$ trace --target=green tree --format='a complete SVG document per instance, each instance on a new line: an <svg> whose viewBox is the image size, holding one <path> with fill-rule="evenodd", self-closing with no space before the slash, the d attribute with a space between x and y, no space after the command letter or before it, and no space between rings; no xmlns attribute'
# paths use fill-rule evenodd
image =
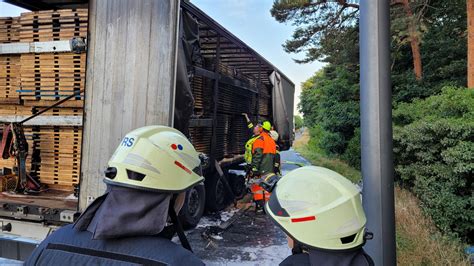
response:
<svg viewBox="0 0 474 266"><path fill-rule="evenodd" d="M460 0L448 1L431 0L424 13L422 21L423 34L420 35L421 39L421 53L423 64L423 71L424 75L423 80L417 81L412 69L410 48L408 41L398 42L392 39L392 72L393 98L395 105L399 102L409 102L417 98L425 98L441 92L441 88L447 85L460 86L466 86L466 74L467 70L466 51L466 24L466 9L465 2ZM397 26L397 21L392 20L392 29L404 26Z"/></svg>
<svg viewBox="0 0 474 266"><path fill-rule="evenodd" d="M329 36L337 34L347 28L353 27L356 21L358 14L359 5L346 0L332 1L291 0L275 0L271 10L272 16L278 21L282 23L292 22L297 28L294 32L292 38L284 43L284 49L289 53L297 53L305 51L307 56L302 60L296 60L297 62L304 63L324 58L327 54L322 49L321 40L326 39L327 41Z"/></svg>
<svg viewBox="0 0 474 266"><path fill-rule="evenodd" d="M303 127L304 126L304 122L302 117L298 115L295 115L294 117L295 125L295 129L299 129Z"/></svg>
<svg viewBox="0 0 474 266"><path fill-rule="evenodd" d="M336 68L328 66L308 80L304 85L300 99L299 109L304 115L306 124L310 127L314 127L318 126L320 130L311 132L317 132L318 135L320 148L330 155L342 155L354 134L354 130L359 126L359 97L358 72L352 72L340 67Z"/></svg>
<svg viewBox="0 0 474 266"><path fill-rule="evenodd" d="M325 60L327 55L322 42L329 40L357 24L359 16L359 8L358 1L339 0L335 1L317 0L275 0L271 10L272 16L278 21L284 23L291 22L296 28L291 39L287 40L283 46L288 53L295 53L306 52L305 59L295 61L301 63L310 62L316 60ZM394 40L398 47L402 46L406 41L410 43L413 62L413 70L417 80L421 80L422 76L422 65L420 48L420 44L423 15L430 0L391 0L393 24L398 26L393 28L394 35Z"/></svg>

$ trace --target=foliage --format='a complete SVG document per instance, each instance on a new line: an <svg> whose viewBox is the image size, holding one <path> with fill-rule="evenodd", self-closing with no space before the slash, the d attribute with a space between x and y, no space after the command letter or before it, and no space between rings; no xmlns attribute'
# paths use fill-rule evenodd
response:
<svg viewBox="0 0 474 266"><path fill-rule="evenodd" d="M303 127L304 126L304 122L302 117L298 115L295 115L294 117L295 125L295 129L299 129Z"/></svg>
<svg viewBox="0 0 474 266"><path fill-rule="evenodd" d="M416 195L420 198L424 211L431 215L437 227L446 233L452 233L473 241L474 223L474 187L473 183L474 169L474 91L449 87L444 89L442 94L430 97L424 100L417 100L410 104L401 104L394 112L394 149L396 161L396 172L399 180L406 186L411 187Z"/></svg>
<svg viewBox="0 0 474 266"><path fill-rule="evenodd" d="M361 169L361 153L360 136L361 138L360 132L360 128L358 128L354 131L354 135L352 138L349 142L345 151L342 157L348 164L355 168L359 170Z"/></svg>
<svg viewBox="0 0 474 266"><path fill-rule="evenodd" d="M424 215L420 207L421 203L411 192L396 185L395 190L395 217L396 231L397 265L468 265L468 260L463 253L463 246L459 240L441 235L435 226L432 219L428 216ZM311 146L311 141L307 129L301 137L295 140L295 149L299 152L314 165L325 167L333 170L343 175L353 182L358 183L361 178L360 172L341 161L337 159L328 157L320 153Z"/></svg>
<svg viewBox="0 0 474 266"><path fill-rule="evenodd" d="M405 34L399 30L396 19L392 14L392 72L393 98L394 104L401 102L410 102L415 99L420 98L425 98L441 92L441 88L448 85L457 86L466 86L467 67L466 10L465 1L457 0L450 1L430 0L418 27L420 28L421 46L421 54L423 65L423 80L419 81L416 80L412 70L412 57L408 41L400 42L400 34Z"/></svg>
<svg viewBox="0 0 474 266"><path fill-rule="evenodd" d="M356 22L358 15L359 6L346 0L334 1L289 0L275 0L272 7L271 12L272 16L278 21L283 23L290 22L297 27L293 34L292 39L286 41L283 48L289 53L297 53L305 51L306 55L305 59L296 61L302 63L309 62L324 58L327 54L320 43L322 39L331 40L327 36L332 36L342 31L348 27L353 27Z"/></svg>
<svg viewBox="0 0 474 266"><path fill-rule="evenodd" d="M299 108L301 112L305 114L305 120L308 125L319 125L318 130L318 146L329 155L342 155L354 134L354 130L359 126L359 107L358 103L359 93L359 88L357 84L358 73L350 72L343 68L333 68L327 67L322 71L317 73L308 83L312 87L307 87L303 86Z"/></svg>
<svg viewBox="0 0 474 266"><path fill-rule="evenodd" d="M437 89L447 85L462 86L466 86L467 66L467 33L466 2L462 0L443 1L441 0L431 0L425 16L427 30L423 37L422 46L422 57L424 62L425 82L427 82L427 87L437 87Z"/></svg>
<svg viewBox="0 0 474 266"><path fill-rule="evenodd" d="M472 183L474 155L473 147L474 99L473 93L459 88L466 86L467 61L466 10L465 1L419 0L409 1L412 14L402 4L406 1L392 0L391 19L391 34L392 82L394 130L394 146L397 180L412 191L419 197L424 211L431 215L436 226L446 233L451 233L473 241L473 208L474 200ZM276 0L271 13L279 22L291 22L298 27L292 39L284 45L288 52L308 51L304 61L321 60L327 63L324 68L302 84L303 88L298 108L303 115L311 137L305 151L307 155L324 164L331 165L322 158L341 159L360 170L359 91L359 37L357 12L344 23L337 27L330 23L342 19L334 17L346 1ZM413 37L417 38L423 68L422 79L417 79L414 74ZM355 7L346 7L343 12L358 9Z"/></svg>

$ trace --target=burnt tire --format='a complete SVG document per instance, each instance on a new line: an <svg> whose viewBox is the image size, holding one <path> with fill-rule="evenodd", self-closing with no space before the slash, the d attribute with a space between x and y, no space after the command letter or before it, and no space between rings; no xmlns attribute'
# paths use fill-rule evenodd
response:
<svg viewBox="0 0 474 266"><path fill-rule="evenodd" d="M245 176L232 173L229 173L228 175L229 179L229 183L233 192L235 199L239 200L243 198L244 197L246 193Z"/></svg>
<svg viewBox="0 0 474 266"><path fill-rule="evenodd" d="M196 227L200 220L204 212L206 201L206 197L205 188L202 184L194 187L187 191L185 201L183 207L180 212L179 217L184 229L190 229Z"/></svg>
<svg viewBox="0 0 474 266"><path fill-rule="evenodd" d="M219 211L225 208L227 200L227 196L228 192L227 191L224 183L221 177L216 173L211 177L206 179L206 207L208 211L213 212Z"/></svg>

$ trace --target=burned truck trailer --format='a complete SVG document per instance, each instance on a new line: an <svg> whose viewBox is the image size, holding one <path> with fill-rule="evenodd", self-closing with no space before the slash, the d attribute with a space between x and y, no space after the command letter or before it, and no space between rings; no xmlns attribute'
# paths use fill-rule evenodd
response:
<svg viewBox="0 0 474 266"><path fill-rule="evenodd" d="M286 150L291 146L293 129L293 104L294 84L267 61L233 35L194 6L186 2L182 2L180 25L181 42L178 51L176 96L174 122L174 126L189 135L197 150L207 155L211 162L206 169L206 205L208 210L214 211L222 209L227 201L243 193L243 177L228 173L228 169L235 169L238 164L242 163L245 143L251 135L244 117L241 113L247 113L254 122L266 120L272 121L280 136L279 143L282 149ZM224 175L214 168L216 161L223 170ZM188 99L183 101L177 99Z"/></svg>
<svg viewBox="0 0 474 266"><path fill-rule="evenodd" d="M188 226L196 225L205 210L218 211L242 191L243 177L228 170L238 169L243 161L244 145L250 134L242 113L247 113L253 121L271 120L280 136L279 143L283 150L291 147L293 134L293 117L294 85L281 71L195 6L186 1L115 1L111 0L91 1L23 1L7 0L7 2L32 10L31 19L38 22L45 19L47 13L51 10L54 27L60 27L61 20L53 15L61 16L61 10L74 10L83 9L87 11L87 35L82 30L74 31L74 36L87 38L87 51L76 58L85 69L85 77L80 83L85 89L84 98L78 97L65 105L79 107L74 112L74 136L79 135L79 145L80 177L74 185L51 185L52 189L39 195L12 195L4 192L0 194L0 221L4 235L11 239L17 236L32 238L38 241L47 236L55 226L70 222L93 200L104 192L103 176L108 160L124 135L133 129L141 126L157 124L173 126L187 135L198 151L207 157L204 167L205 185L195 187L188 193L185 207L181 216ZM41 138L41 134L35 134L35 129L45 125L54 126L54 133L72 126L56 116L34 118L29 123L34 130L25 133ZM36 103L44 108L42 86L37 85L34 96L24 97L21 78L17 88L19 94L11 110L19 110L21 105ZM42 153L34 150L38 145L31 145L28 163L41 165ZM46 49L40 53L36 50L30 53L41 60L42 53L59 54L55 51ZM60 151L55 153L59 164L68 164L70 159L62 159ZM49 39L25 39L30 43L44 42L48 44ZM30 175L42 177L35 167L29 167ZM0 254L0 256L24 259L24 253L14 255ZM39 28L32 33L41 33L41 23L34 23L28 26ZM1 49L0 56L6 56L16 51ZM19 76L22 71L22 64L29 64L28 60L19 60ZM54 93L53 100L59 100L65 97L62 93ZM10 48L23 42L21 38L10 42ZM46 173L48 165L42 165L41 172ZM50 40L63 40L59 34ZM76 198L70 197L76 187ZM22 29L22 24L9 30ZM12 104L10 100L1 105Z"/></svg>

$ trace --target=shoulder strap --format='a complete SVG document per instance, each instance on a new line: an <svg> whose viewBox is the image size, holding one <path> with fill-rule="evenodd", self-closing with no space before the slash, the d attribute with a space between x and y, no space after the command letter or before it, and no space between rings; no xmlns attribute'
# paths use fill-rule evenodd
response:
<svg viewBox="0 0 474 266"><path fill-rule="evenodd" d="M174 209L175 202L175 198L174 195L170 203L169 212L170 217L182 245L185 248L192 252L193 252L184 232L181 222L180 222Z"/></svg>
<svg viewBox="0 0 474 266"><path fill-rule="evenodd" d="M364 251L363 250L363 254L367 261L369 266L374 266L375 264L371 257Z"/></svg>

